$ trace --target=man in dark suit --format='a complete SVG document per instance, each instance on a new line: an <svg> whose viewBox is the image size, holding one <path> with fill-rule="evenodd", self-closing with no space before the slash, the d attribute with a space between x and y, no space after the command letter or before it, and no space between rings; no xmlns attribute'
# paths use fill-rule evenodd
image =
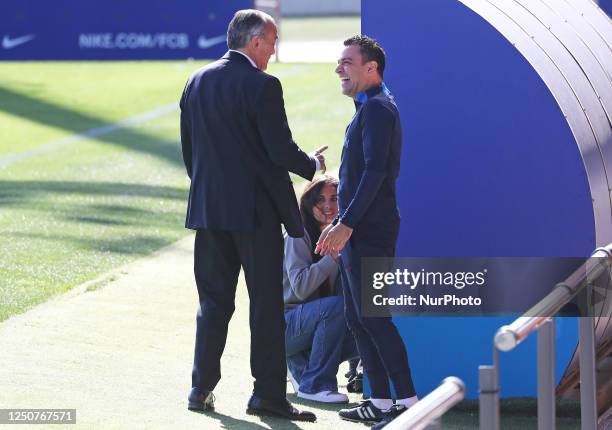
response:
<svg viewBox="0 0 612 430"><path fill-rule="evenodd" d="M184 162L191 181L186 227L196 230L194 257L194 267L200 305L198 312L192 384L188 406L192 410L203 411L213 408L213 390L221 378L220 359L225 346L229 322L234 310L235 293L239 271L243 268L250 299L251 369L255 382L247 413L258 415L273 415L295 420L315 421L314 413L297 411L286 399L285 328L282 281L283 241L281 223L292 237L303 236L303 227L288 170L310 181L317 169L325 170L323 147L308 156L293 141L285 113L281 85L278 79L263 72L276 48L277 30L273 19L267 14L254 10L241 10L234 15L227 32L228 53L217 61L197 71L189 78L181 98L181 138Z"/></svg>
<svg viewBox="0 0 612 430"><path fill-rule="evenodd" d="M361 315L361 272L362 258L375 257L394 258L400 220L396 199L396 180L399 174L402 134L399 111L393 97L383 82L385 54L381 46L374 40L366 36L355 36L347 40L336 70L341 82L342 93L354 99L356 112L347 128L341 159L338 193L339 214L337 219L322 232L315 251L325 255L341 251L340 263L345 303L345 316L356 341L363 365L371 387L371 398L352 408L339 411L340 417L351 421L380 422L376 427L380 429L418 401L413 383L405 346L390 317L373 318ZM397 403L392 403L389 379L393 383Z"/></svg>

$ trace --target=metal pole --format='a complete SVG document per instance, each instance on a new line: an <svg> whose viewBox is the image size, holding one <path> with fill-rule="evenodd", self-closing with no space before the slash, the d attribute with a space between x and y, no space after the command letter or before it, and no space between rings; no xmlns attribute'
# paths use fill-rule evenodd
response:
<svg viewBox="0 0 612 430"><path fill-rule="evenodd" d="M597 426L596 393L595 360L595 351L594 324L593 317L588 316L579 318L579 332L580 381L581 415L581 430L595 430Z"/></svg>
<svg viewBox="0 0 612 430"><path fill-rule="evenodd" d="M495 388L496 392L494 401L495 430L499 430L500 426L500 421L501 417L500 406L500 352L494 345L493 348L493 358L494 374L494 378Z"/></svg>
<svg viewBox="0 0 612 430"><path fill-rule="evenodd" d="M463 399L465 391L464 383L460 379L451 376L444 379L442 384L410 408L384 427L387 430L420 430L431 429L440 430L439 424L433 423L454 405Z"/></svg>
<svg viewBox="0 0 612 430"><path fill-rule="evenodd" d="M500 426L499 403L499 385L498 380L499 376L498 367L498 350L494 348L494 366L479 365L479 428L482 430L499 430Z"/></svg>
<svg viewBox="0 0 612 430"><path fill-rule="evenodd" d="M609 270L612 263L612 243L604 247L596 249L592 256L563 282L558 284L548 295L526 312L523 316L518 318L509 325L502 326L495 335L494 342L498 349L505 352L513 349L550 317L554 316L557 312L577 294L584 290L590 281L596 279L605 272Z"/></svg>
<svg viewBox="0 0 612 430"><path fill-rule="evenodd" d="M554 319L551 319L543 324L538 331L537 339L538 393L538 430L552 430L556 429L555 392L555 324Z"/></svg>

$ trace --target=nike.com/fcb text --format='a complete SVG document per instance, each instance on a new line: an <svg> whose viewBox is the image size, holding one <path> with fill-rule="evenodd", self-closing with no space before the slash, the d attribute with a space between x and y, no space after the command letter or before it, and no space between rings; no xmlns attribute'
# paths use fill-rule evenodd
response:
<svg viewBox="0 0 612 430"><path fill-rule="evenodd" d="M187 49L189 46L189 36L185 33L89 33L89 34L79 34L79 48L90 49L157 49L161 48L172 49Z"/></svg>

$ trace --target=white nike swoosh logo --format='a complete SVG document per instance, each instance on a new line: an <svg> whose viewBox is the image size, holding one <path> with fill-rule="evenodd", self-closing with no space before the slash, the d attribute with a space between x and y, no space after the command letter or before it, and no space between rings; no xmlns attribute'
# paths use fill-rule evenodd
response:
<svg viewBox="0 0 612 430"><path fill-rule="evenodd" d="M202 49L205 49L218 44L226 41L226 35L222 35L210 38L205 38L207 37L203 35L198 38L198 47Z"/></svg>
<svg viewBox="0 0 612 430"><path fill-rule="evenodd" d="M35 38L35 34L31 34L27 35L11 39L9 36L5 35L2 40L2 47L5 49L11 49L28 42Z"/></svg>

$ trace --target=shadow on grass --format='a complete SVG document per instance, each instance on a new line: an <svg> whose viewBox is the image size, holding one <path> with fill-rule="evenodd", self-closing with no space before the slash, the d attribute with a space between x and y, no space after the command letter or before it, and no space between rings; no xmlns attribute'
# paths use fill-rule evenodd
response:
<svg viewBox="0 0 612 430"><path fill-rule="evenodd" d="M196 413L216 420L223 426L218 428L224 428L228 429L232 428L239 429L263 429L268 430L268 428L251 422L239 419L213 411L206 411L200 412L196 411L192 411L192 413Z"/></svg>
<svg viewBox="0 0 612 430"><path fill-rule="evenodd" d="M213 419L218 420L221 426L218 428L227 429L250 430L260 430L262 429L267 430L271 429L278 430L298 430L301 428L291 421L282 418L266 417L255 417L268 426L263 426L253 422L236 418L213 411L208 411L204 412L196 412Z"/></svg>
<svg viewBox="0 0 612 430"><path fill-rule="evenodd" d="M517 397L515 398L505 398L500 400L500 409L501 415L518 415L528 417L533 417L537 416L537 398ZM580 418L580 403L576 401L560 399L556 403L556 416L567 418ZM477 413L479 409L479 405L477 400L464 400L453 407L452 411L461 412L473 412Z"/></svg>
<svg viewBox="0 0 612 430"><path fill-rule="evenodd" d="M301 428L293 422L282 418L267 417L263 417L263 416L258 418L272 429L277 430L275 429L288 430L298 430Z"/></svg>
<svg viewBox="0 0 612 430"><path fill-rule="evenodd" d="M145 255L168 244L166 239L154 236L142 235L136 235L112 239L84 237L73 236L64 234L45 234L47 235L32 233L7 233L6 236L40 240L46 240L61 243L70 243L79 249L101 252L107 252L123 254L140 255Z"/></svg>
<svg viewBox="0 0 612 430"><path fill-rule="evenodd" d="M106 196L126 196L149 197L187 201L188 190L179 187L157 186L135 183L97 182L63 181L20 181L0 180L0 206L18 206L45 198L49 193ZM109 212L124 212L135 214L141 213L143 210L115 204L107 206L96 203L93 208Z"/></svg>
<svg viewBox="0 0 612 430"><path fill-rule="evenodd" d="M120 220L108 218L99 217L81 216L68 216L64 218L71 222L81 223L101 225L107 225L122 226L133 225L133 222L128 222L124 220Z"/></svg>
<svg viewBox="0 0 612 430"><path fill-rule="evenodd" d="M154 226L166 226L183 224L180 220L184 215L188 192L184 188L128 183L53 181L0 181L0 208L18 210L17 216L22 216L22 211L36 211L44 222L51 219L68 221L72 225L111 227L125 227L134 226L141 229L143 225ZM157 204L156 200L169 201L173 209ZM126 246L110 246L111 250L116 249L125 250ZM124 205L117 200L130 202ZM107 205L99 201L109 201ZM148 198L154 201L141 201Z"/></svg>
<svg viewBox="0 0 612 430"><path fill-rule="evenodd" d="M356 406L358 405L358 403L338 404L318 402L303 399L299 397L295 394L287 394L287 398L293 403L305 407L305 409L316 409L335 412L339 411L341 409Z"/></svg>
<svg viewBox="0 0 612 430"><path fill-rule="evenodd" d="M521 430L537 428L537 398L506 398L500 400L500 408L501 428L508 430ZM451 430L465 430L478 428L479 420L479 406L477 400L464 400L455 406L442 417L443 428ZM580 427L580 407L578 402L558 399L556 407L557 430L573 430Z"/></svg>
<svg viewBox="0 0 612 430"><path fill-rule="evenodd" d="M0 110L19 117L38 123L62 129L75 134L82 133L88 130L110 125L108 120L87 114L39 99L2 86L0 86ZM167 141L131 128L123 128L112 132L97 135L95 139L127 148L136 151L149 154L175 165L183 165L179 145L175 142Z"/></svg>
<svg viewBox="0 0 612 430"><path fill-rule="evenodd" d="M111 215L116 214L137 216L149 213L149 211L140 208L136 208L125 205L111 204L107 205L101 204L94 204L87 206L92 210L97 211L95 212ZM187 195L185 193L185 200Z"/></svg>

